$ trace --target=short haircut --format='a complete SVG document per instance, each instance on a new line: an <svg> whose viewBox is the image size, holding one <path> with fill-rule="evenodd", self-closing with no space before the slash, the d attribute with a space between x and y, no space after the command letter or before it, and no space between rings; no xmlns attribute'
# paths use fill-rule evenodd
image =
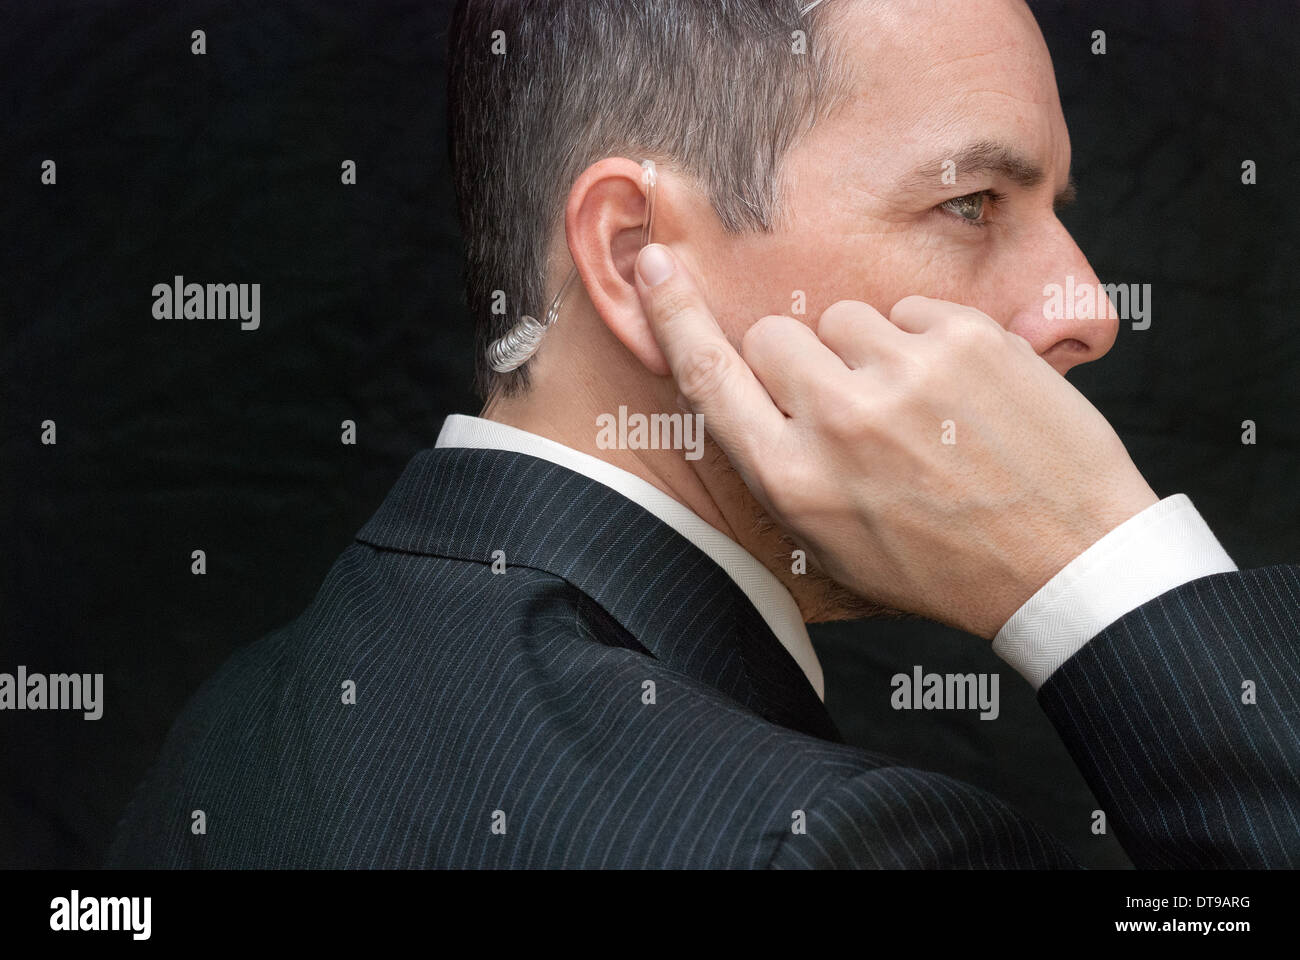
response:
<svg viewBox="0 0 1300 960"><path fill-rule="evenodd" d="M834 38L820 36L829 2L805 0L458 0L449 35L449 143L466 252L466 297L476 324L476 387L481 397L518 394L528 387L528 365L508 374L495 373L486 362L486 347L525 313L541 319L547 307L546 270L549 241L573 182L585 167L608 155L674 162L702 186L727 232L771 231L779 220L782 158L799 137L836 107L851 87ZM492 313L494 290L505 292L506 314Z"/></svg>

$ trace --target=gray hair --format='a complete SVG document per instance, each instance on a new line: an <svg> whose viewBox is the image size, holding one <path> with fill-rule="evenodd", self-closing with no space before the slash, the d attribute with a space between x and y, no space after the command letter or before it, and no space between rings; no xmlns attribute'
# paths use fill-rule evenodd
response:
<svg viewBox="0 0 1300 960"><path fill-rule="evenodd" d="M466 251L467 300L476 322L476 385L480 396L513 395L528 389L528 365L508 374L495 373L486 363L486 347L525 313L541 317L547 307L546 268L549 241L572 183L585 167L608 155L672 161L704 187L725 231L772 231L780 216L780 162L796 140L837 106L849 89L845 67L832 40L822 41L818 32L830 4L805 0L459 0L450 29L448 120L452 163ZM507 314L497 315L490 309L497 289L506 292ZM798 30L806 40L806 53L797 53Z"/></svg>

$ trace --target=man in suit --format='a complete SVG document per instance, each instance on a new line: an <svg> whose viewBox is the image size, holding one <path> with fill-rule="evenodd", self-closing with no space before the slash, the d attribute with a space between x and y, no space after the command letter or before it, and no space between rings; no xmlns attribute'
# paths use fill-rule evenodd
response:
<svg viewBox="0 0 1300 960"><path fill-rule="evenodd" d="M1041 291L1050 280L1097 281L1053 212L1070 195L1068 142L1045 45L1019 0L958 4L832 0L818 4L470 0L452 22L452 146L469 258L468 286L484 349L526 309L537 316L573 266L579 278L535 358L511 373L480 366L484 414L449 418L434 448L417 455L298 619L240 652L187 706L122 822L108 863L168 866L699 867L1056 867L1074 863L1058 842L985 791L845 745L822 705L822 676L803 624L890 608L919 612L983 635L1032 684L1138 866L1294 866L1300 860L1295 567L1239 572L1184 496L1157 500L1103 419L1059 375L1107 352L1117 329L1112 313L1047 319ZM716 441L701 460L626 437L612 450L598 440L604 416L678 416L677 391ZM655 236L665 242L637 253L647 212L638 158L659 163ZM795 549L817 561L802 573Z"/></svg>

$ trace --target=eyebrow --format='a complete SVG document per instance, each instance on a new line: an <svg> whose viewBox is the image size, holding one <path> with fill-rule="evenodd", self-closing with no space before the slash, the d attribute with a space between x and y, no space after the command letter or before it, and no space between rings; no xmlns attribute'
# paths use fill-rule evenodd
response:
<svg viewBox="0 0 1300 960"><path fill-rule="evenodd" d="M957 151L946 154L920 166L902 179L900 186L906 190L932 188L939 183L950 161L954 164L958 175L965 176L977 173L994 173L1026 189L1030 189L1041 184L1045 176L1042 168L1008 145L994 141L984 140L971 143ZM1077 196L1076 184L1071 176L1064 187L1053 199L1054 209L1059 210L1073 203Z"/></svg>

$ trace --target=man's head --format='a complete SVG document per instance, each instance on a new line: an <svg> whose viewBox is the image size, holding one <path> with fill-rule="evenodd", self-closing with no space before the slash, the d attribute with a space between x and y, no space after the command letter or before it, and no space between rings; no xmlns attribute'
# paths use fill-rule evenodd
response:
<svg viewBox="0 0 1300 960"><path fill-rule="evenodd" d="M481 365L480 386L546 410L543 420L558 430L558 410L675 409L666 366L646 323L631 277L644 211L637 160L648 155L660 165L654 239L671 245L696 278L724 329L736 343L759 317L789 313L811 323L837 299L864 300L886 313L901 297L916 294L973 305L1025 339L1060 372L1106 353L1117 331L1114 319L1045 320L1043 289L1049 283L1095 284L1095 274L1054 213L1069 196L1069 145L1048 51L1022 0L718 0L544 0L526 4L472 0L461 4L453 28L452 98L453 154L469 253L470 305L480 323L480 349L524 312L540 315L572 262L583 281L525 374L494 381ZM790 581L784 544L716 457L696 465L700 486L734 536ZM491 313L493 290L506 291L506 315ZM502 30L504 47L492 52L494 30ZM808 610L827 604L799 597Z"/></svg>
<svg viewBox="0 0 1300 960"><path fill-rule="evenodd" d="M513 393L527 386L528 368L509 375L493 374L482 359L484 348L523 313L541 316L555 288L545 282L566 199L579 174L595 161L614 155L668 161L695 180L719 224L733 233L770 229L774 222L779 168L787 150L848 87L831 60L836 48L832 43L812 43L805 54L791 54L791 34L798 29L817 37L821 13L798 14L807 0L645 0L460 0L450 29L449 126L453 166L468 254L468 302L479 326L479 391ZM497 290L504 291L507 314L492 313Z"/></svg>

